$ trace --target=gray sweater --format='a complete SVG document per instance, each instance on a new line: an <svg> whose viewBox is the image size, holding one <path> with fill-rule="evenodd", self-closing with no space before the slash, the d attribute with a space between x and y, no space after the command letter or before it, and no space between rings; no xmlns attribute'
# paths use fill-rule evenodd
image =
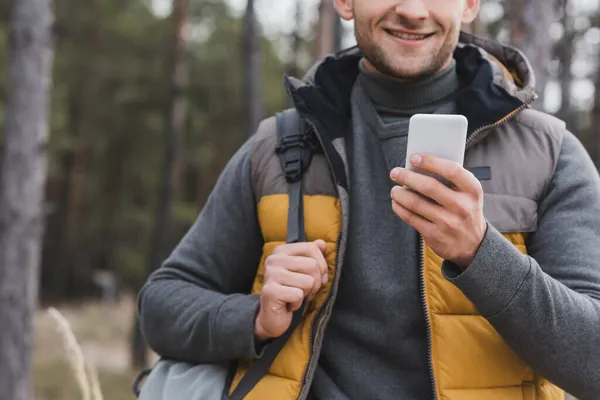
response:
<svg viewBox="0 0 600 400"><path fill-rule="evenodd" d="M562 144L557 167L546 196L539 205L539 230L531 235L528 244L529 256L522 255L490 225L473 265L462 274L446 262L444 274L462 290L519 355L541 374L582 399L597 399L600 394L600 179L585 150L574 136L567 135ZM352 152L353 182L362 182L361 194L351 193L352 199L369 195L368 187L373 184L370 207L380 202L381 210L367 220L359 215L351 216L348 253L338 299L325 340L319 371L315 377L312 394L318 398L428 398L431 389L426 375L422 315L417 296L416 240L389 210L389 183L381 178L390 165L401 161L388 158L382 163L381 150L365 128L363 139L353 135L353 140L368 140L368 147ZM258 307L258 296L247 295L260 259L263 242L256 215L256 204L251 182L251 156L255 143L251 138L235 155L224 170L198 219L159 270L153 273L139 295L139 308L143 333L150 346L161 355L190 362L209 362L258 356L254 341L254 320ZM360 293L359 302L342 295L344 290L351 294ZM380 224L388 229L385 234L376 232ZM375 233L370 238L361 233L365 229ZM381 281L391 277L397 285ZM355 166L370 166L365 170ZM399 303L403 312L397 313Z"/></svg>
<svg viewBox="0 0 600 400"><path fill-rule="evenodd" d="M428 367L426 333L419 281L419 237L416 231L393 213L389 194L394 184L389 178L389 173L395 166L403 166L405 161L409 117L415 113L426 113L453 108L449 98L459 87L455 65L442 73L422 81L411 83L400 83L362 68L352 95L353 132L347 145L351 176L349 234L347 248L339 290L327 330L311 393L313 399L323 400L370 399L431 399L432 393ZM403 312L397 312L399 304Z"/></svg>

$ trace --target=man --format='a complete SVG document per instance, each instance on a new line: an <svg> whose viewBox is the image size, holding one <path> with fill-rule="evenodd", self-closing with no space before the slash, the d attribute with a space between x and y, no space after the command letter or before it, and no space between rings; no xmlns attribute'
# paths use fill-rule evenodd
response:
<svg viewBox="0 0 600 400"><path fill-rule="evenodd" d="M232 390L272 340L284 333L304 300L309 304L302 323L294 332L267 373L246 399L563 399L565 390L583 399L600 399L600 179L586 151L560 120L528 108L535 99L533 74L527 60L515 49L460 33L461 25L473 21L479 9L479 0L334 0L340 17L354 21L358 47L328 58L314 68L305 81L290 78L287 83L295 108L318 137L324 154L315 155L304 179L305 243L286 244L287 186L277 157L274 119L268 119L229 162L194 226L141 291L139 304L143 333L152 348L166 357L197 363L239 360ZM415 113L459 113L469 118L469 133L464 167L428 155L413 155L412 164L452 181L452 189L430 177L404 170L408 118ZM492 179L479 182L469 168L491 166Z"/></svg>

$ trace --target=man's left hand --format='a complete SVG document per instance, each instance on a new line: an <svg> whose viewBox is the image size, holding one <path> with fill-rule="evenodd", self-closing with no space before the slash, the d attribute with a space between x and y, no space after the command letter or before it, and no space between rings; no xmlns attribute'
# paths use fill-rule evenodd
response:
<svg viewBox="0 0 600 400"><path fill-rule="evenodd" d="M483 189L478 179L471 173L455 162L430 155L412 155L411 164L420 169L441 176L453 184L453 188L448 187L432 177L402 168L395 168L390 175L391 179L404 187L396 186L391 191L393 212L417 230L422 235L425 242L439 256L455 264L463 270L471 264L475 257L485 234L487 226L483 212ZM409 188L423 195L415 193L407 188Z"/></svg>

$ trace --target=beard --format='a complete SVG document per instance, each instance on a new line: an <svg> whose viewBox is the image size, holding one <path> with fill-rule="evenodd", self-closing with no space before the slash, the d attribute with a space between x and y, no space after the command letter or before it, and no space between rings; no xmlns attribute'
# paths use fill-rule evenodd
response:
<svg viewBox="0 0 600 400"><path fill-rule="evenodd" d="M444 68L452 57L457 44L460 31L457 29L447 35L437 50L428 52L420 51L420 54L403 54L396 50L387 49L381 44L377 44L370 32L368 23L360 23L357 19L355 22L355 35L358 46L367 61L379 72L390 77L401 80L415 80L425 78L436 74Z"/></svg>

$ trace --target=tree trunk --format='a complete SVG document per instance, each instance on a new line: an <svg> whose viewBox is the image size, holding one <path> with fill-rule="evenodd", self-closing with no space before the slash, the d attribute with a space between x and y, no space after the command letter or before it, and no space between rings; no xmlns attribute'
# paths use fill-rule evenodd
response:
<svg viewBox="0 0 600 400"><path fill-rule="evenodd" d="M181 148L182 134L188 107L186 93L189 78L184 33L189 11L189 0L173 0L172 25L173 29L169 49L170 72L171 80L170 99L166 115L165 138L166 144L165 149L162 182L159 190L154 233L147 264L147 270L148 274L157 269L165 256L171 231L173 207L176 193L180 183L182 169L181 164ZM147 357L146 346L141 335L138 322L136 319L133 331L132 350L132 365L137 368L144 368L147 364Z"/></svg>
<svg viewBox="0 0 600 400"><path fill-rule="evenodd" d="M288 71L289 75L300 79L300 67L299 63L302 40L301 29L303 18L302 0L296 0L295 23L295 28L292 35L292 55L290 63L288 67Z"/></svg>
<svg viewBox="0 0 600 400"><path fill-rule="evenodd" d="M486 37L487 33L486 28L481 19L479 15L478 14L474 21L470 24L463 26L463 30L474 35L482 37Z"/></svg>
<svg viewBox="0 0 600 400"><path fill-rule="evenodd" d="M131 152L131 137L127 135L122 135L114 141L113 145L108 148L110 160L105 180L104 192L106 196L103 206L104 217L102 219L101 235L102 239L102 248L95 262L95 269L114 272L112 260L116 245L117 232L116 228L120 215L121 204L120 199L123 188L123 184L125 177L125 172L126 161Z"/></svg>
<svg viewBox="0 0 600 400"><path fill-rule="evenodd" d="M334 11L334 51L337 52L341 50L342 50L343 37L344 33L344 29L342 24L342 20Z"/></svg>
<svg viewBox="0 0 600 400"><path fill-rule="evenodd" d="M315 50L314 57L316 61L325 57L336 50L336 24L341 23L337 20L341 19L333 7L333 1L329 0L321 0L315 40ZM341 33L339 36L341 42Z"/></svg>
<svg viewBox="0 0 600 400"><path fill-rule="evenodd" d="M536 108L543 109L545 87L547 82L548 74L547 67L552 59L553 51L553 44L549 32L549 28L551 24L557 21L557 10L553 0L549 5L547 1L539 0L511 0L509 16L510 24L510 44L522 50L529 59L532 64L536 79L536 89L539 96L538 102L534 103Z"/></svg>
<svg viewBox="0 0 600 400"><path fill-rule="evenodd" d="M38 290L38 276L43 230L44 193L47 173L47 161L46 150L48 139L49 98L53 55L51 32L53 14L50 0L18 0L13 3L10 39L10 86L6 112L7 116L0 193L0 378L1 398L11 400L28 400L33 398L30 379L31 358L33 341L33 318L37 302Z"/></svg>
<svg viewBox="0 0 600 400"><path fill-rule="evenodd" d="M571 67L573 59L574 46L574 42L577 35L572 26L571 19L568 13L567 0L562 3L562 23L564 30L563 36L555 48L556 56L560 63L559 80L561 91L561 106L556 115L567 123L568 128L575 131L572 125L573 121L572 115L570 89L572 81Z"/></svg>
<svg viewBox="0 0 600 400"><path fill-rule="evenodd" d="M76 298L86 291L87 287L80 282L82 277L90 277L89 263L85 258L90 251L83 246L81 220L85 218L85 210L86 202L85 193L86 179L89 172L89 161L92 156L94 145L100 124L98 113L101 108L98 103L105 80L105 74L102 70L102 54L106 35L100 21L94 20L87 27L85 38L86 42L96 50L95 54L86 60L81 81L76 80L72 83L74 87L68 91L71 98L70 116L72 127L72 136L75 146L71 153L66 156L65 169L66 179L64 187L66 191L59 252L55 265L54 277L59 296L69 299ZM92 10L98 10L99 0L88 1L88 6Z"/></svg>
<svg viewBox="0 0 600 400"><path fill-rule="evenodd" d="M246 128L246 134L248 137L254 134L263 116L263 105L261 91L261 51L259 29L255 11L255 0L247 0L247 5L244 20L243 47L244 63L244 104Z"/></svg>
<svg viewBox="0 0 600 400"><path fill-rule="evenodd" d="M590 150L590 154L596 164L597 168L600 168L600 62L596 69L595 82L595 88L594 105L591 117L592 121L590 131L594 146Z"/></svg>

